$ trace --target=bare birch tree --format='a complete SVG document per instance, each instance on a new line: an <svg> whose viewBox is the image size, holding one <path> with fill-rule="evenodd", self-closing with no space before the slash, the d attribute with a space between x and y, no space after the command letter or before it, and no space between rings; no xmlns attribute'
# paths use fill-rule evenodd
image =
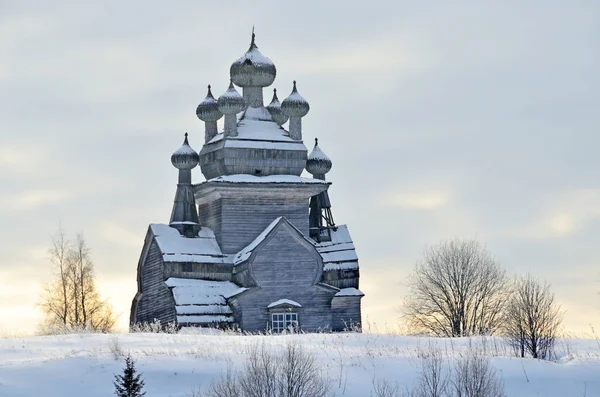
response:
<svg viewBox="0 0 600 397"><path fill-rule="evenodd" d="M475 240L453 239L425 249L422 259L417 262L414 272L408 279L409 295L405 301L402 310L405 318L412 329L419 332L426 332L437 336L454 337L485 334L493 334L500 326L501 316L506 296L507 281L504 269L492 257L488 250Z"/></svg>
<svg viewBox="0 0 600 397"><path fill-rule="evenodd" d="M515 282L505 313L503 321L503 331L509 343L522 358L528 353L534 358L549 359L553 351L554 344L558 335L562 319L562 312L560 307L555 301L555 297L548 284L542 283L529 274Z"/></svg>
<svg viewBox="0 0 600 397"><path fill-rule="evenodd" d="M95 331L108 332L113 328L116 320L111 307L106 301L102 300L96 289L93 263L91 259L91 252L82 234L78 235L75 241L69 241L63 229L60 227L52 239L52 245L49 251L49 256L52 267L53 278L46 285L40 299L40 305L45 315L44 330L50 332L58 330L78 330L87 329Z"/></svg>

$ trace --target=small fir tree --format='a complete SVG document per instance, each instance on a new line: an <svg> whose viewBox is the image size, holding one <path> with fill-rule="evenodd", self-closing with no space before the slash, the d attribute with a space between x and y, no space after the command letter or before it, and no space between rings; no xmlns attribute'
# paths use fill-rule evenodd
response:
<svg viewBox="0 0 600 397"><path fill-rule="evenodd" d="M115 381L113 382L115 387L115 394L119 397L140 397L145 396L146 392L143 392L144 381L141 377L141 374L136 374L135 362L129 354L125 359L125 363L126 365L123 371L123 375L115 375Z"/></svg>

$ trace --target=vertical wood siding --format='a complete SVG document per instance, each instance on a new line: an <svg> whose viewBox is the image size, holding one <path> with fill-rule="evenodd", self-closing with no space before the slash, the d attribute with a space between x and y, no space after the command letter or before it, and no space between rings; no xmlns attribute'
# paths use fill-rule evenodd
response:
<svg viewBox="0 0 600 397"><path fill-rule="evenodd" d="M331 304L333 321L332 328L333 331L343 331L349 328L358 327L360 330L361 324L361 310L360 303L361 297L357 296L342 296L340 297L334 297Z"/></svg>
<svg viewBox="0 0 600 397"><path fill-rule="evenodd" d="M290 299L299 303L303 307L298 309L300 328L305 331L314 331L332 328L331 303L335 291L316 285L316 281L320 281L322 263L316 249L302 238L288 225L282 222L256 251L250 264L252 274L260 286L231 299L235 317L237 318L242 329L249 331L261 331L266 330L270 322L270 312L267 306L280 299Z"/></svg>
<svg viewBox="0 0 600 397"><path fill-rule="evenodd" d="M149 250L144 262L141 266L140 273L140 296L137 300L135 312L135 323L150 323L157 319L164 324L176 321L175 303L171 292L164 282L164 271L162 254L155 240L152 239Z"/></svg>

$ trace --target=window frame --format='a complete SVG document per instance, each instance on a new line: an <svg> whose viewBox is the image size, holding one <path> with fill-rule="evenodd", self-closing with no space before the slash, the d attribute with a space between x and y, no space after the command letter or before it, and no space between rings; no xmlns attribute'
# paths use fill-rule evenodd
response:
<svg viewBox="0 0 600 397"><path fill-rule="evenodd" d="M283 311L272 311L270 314L270 319L271 331L275 333L281 333L286 331L290 331L294 332L299 330L299 317L298 312L290 310Z"/></svg>

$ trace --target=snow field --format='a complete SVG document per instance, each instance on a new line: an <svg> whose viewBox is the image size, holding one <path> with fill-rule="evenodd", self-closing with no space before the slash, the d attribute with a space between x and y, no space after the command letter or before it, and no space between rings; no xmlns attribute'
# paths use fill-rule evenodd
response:
<svg viewBox="0 0 600 397"><path fill-rule="evenodd" d="M146 383L147 396L185 396L197 387L206 386L229 367L240 368L251 348L262 343L275 350L281 349L288 343L299 343L306 351L315 355L324 373L332 381L332 391L337 396L370 396L374 380L385 379L410 390L418 379L422 355L431 349L438 349L446 359L446 369L459 357L474 352L488 356L492 365L499 373L505 384L505 391L509 397L533 396L556 397L600 397L600 346L595 339L566 339L559 342L557 350L557 360L553 362L530 359L515 358L500 337L486 337L451 339L401 336L397 335L344 333L334 334L261 335L241 336L214 331L206 333L155 334L146 333L126 334L78 334L0 339L0 396L20 397L39 396L108 396L113 394L113 374L120 373L124 364L122 357L115 357L129 352L134 357L138 371L142 372Z"/></svg>

